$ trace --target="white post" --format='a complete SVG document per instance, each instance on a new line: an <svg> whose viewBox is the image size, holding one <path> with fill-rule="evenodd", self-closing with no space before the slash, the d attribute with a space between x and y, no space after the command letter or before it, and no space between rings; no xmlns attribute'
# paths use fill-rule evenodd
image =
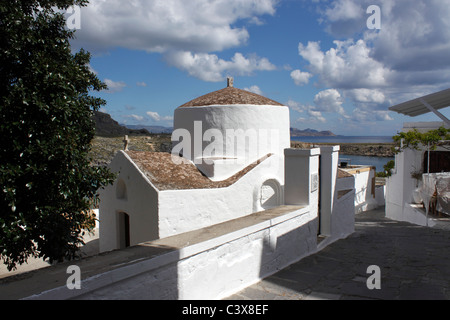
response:
<svg viewBox="0 0 450 320"><path fill-rule="evenodd" d="M330 236L332 232L331 228L332 222L332 215L334 202L339 156L340 146L324 146L320 148L321 155L320 160L320 234L326 236Z"/></svg>
<svg viewBox="0 0 450 320"><path fill-rule="evenodd" d="M317 148L313 149L285 149L285 205L309 205L314 206L317 210L318 192L318 173L320 149Z"/></svg>
<svg viewBox="0 0 450 320"><path fill-rule="evenodd" d="M129 141L128 135L125 135L123 142L124 142L124 151L128 151L128 147Z"/></svg>

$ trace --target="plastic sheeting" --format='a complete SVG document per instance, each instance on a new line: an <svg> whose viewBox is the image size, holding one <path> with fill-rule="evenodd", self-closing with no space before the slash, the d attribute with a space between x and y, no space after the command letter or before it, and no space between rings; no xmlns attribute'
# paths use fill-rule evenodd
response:
<svg viewBox="0 0 450 320"><path fill-rule="evenodd" d="M448 215L450 215L450 174L449 177L443 177L445 178L438 179L436 186L437 194L438 195L437 200L437 210L444 213Z"/></svg>
<svg viewBox="0 0 450 320"><path fill-rule="evenodd" d="M429 174L423 174L421 193L424 204L428 214L429 205L433 197L436 196L436 210L440 212L445 214L450 215L450 173L433 173Z"/></svg>

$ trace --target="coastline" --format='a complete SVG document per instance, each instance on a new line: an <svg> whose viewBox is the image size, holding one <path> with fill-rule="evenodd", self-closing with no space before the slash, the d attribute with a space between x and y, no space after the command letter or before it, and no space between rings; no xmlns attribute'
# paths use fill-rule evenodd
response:
<svg viewBox="0 0 450 320"><path fill-rule="evenodd" d="M340 145L340 153L348 155L387 157L394 157L393 147L395 143L313 143L309 143L291 140L291 148L309 148L315 145L322 145L327 146ZM92 142L92 149L90 153L93 165L107 165L118 151L123 149L123 137L104 137L96 136ZM171 148L171 136L166 134L154 134L147 136L130 136L130 150L140 151L163 152L170 152Z"/></svg>
<svg viewBox="0 0 450 320"><path fill-rule="evenodd" d="M296 141L291 141L291 148L303 148L314 145L324 146L328 146L339 145L341 154L352 155L364 156L387 157L394 157L395 155L393 149L395 145L394 143L307 143Z"/></svg>

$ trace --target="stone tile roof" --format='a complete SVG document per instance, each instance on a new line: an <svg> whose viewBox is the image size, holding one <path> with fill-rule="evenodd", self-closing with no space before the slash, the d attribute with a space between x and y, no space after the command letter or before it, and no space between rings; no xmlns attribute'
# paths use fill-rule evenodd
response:
<svg viewBox="0 0 450 320"><path fill-rule="evenodd" d="M229 87L204 95L186 103L178 108L189 107L219 105L249 104L252 105L264 105L283 106L283 105L275 101L257 94L233 87Z"/></svg>
<svg viewBox="0 0 450 320"><path fill-rule="evenodd" d="M149 152L137 151L127 151L126 153L155 186L159 190L174 190L197 189L204 189L225 188L235 183L264 160L271 156L270 154L253 163L230 178L223 181L212 181L201 173L193 163L187 163L175 164L170 153ZM181 160L178 156L172 156Z"/></svg>
<svg viewBox="0 0 450 320"><path fill-rule="evenodd" d="M352 174L349 173L343 170L338 168L338 179L350 177L352 177Z"/></svg>

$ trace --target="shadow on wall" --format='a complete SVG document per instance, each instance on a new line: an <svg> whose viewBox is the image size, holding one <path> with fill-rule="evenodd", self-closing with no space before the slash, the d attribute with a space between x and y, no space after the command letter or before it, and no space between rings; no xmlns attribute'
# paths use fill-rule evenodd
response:
<svg viewBox="0 0 450 320"><path fill-rule="evenodd" d="M377 208L378 205L376 199L375 171L371 166L370 171L365 171L357 172L353 174L355 178L355 214L361 213L365 211L371 210Z"/></svg>
<svg viewBox="0 0 450 320"><path fill-rule="evenodd" d="M179 256L177 248L166 246L150 245L142 244L106 254L105 257L110 255L113 260L117 256L117 264L118 268L101 274L92 278L92 285L98 284L100 288L90 288L91 284L88 280L82 283L82 291L84 287L88 292L75 298L75 299L102 300L179 300L178 266Z"/></svg>
<svg viewBox="0 0 450 320"><path fill-rule="evenodd" d="M294 229L285 233L282 229L272 229L268 236L264 238L261 259L259 277L262 279L275 273L283 269L307 256L311 255L317 251L318 217ZM292 223L299 223L297 219L301 219L301 217L293 219Z"/></svg>
<svg viewBox="0 0 450 320"><path fill-rule="evenodd" d="M81 300L139 300L160 299L175 300L179 299L177 263L179 259L178 251L174 248L168 246L142 245L114 251L82 259L63 263L15 276L0 279L0 299L9 300L25 299L30 300L66 300L70 299ZM70 276L67 272L69 266L77 266L80 270L81 281L79 290L70 290L67 285Z"/></svg>

